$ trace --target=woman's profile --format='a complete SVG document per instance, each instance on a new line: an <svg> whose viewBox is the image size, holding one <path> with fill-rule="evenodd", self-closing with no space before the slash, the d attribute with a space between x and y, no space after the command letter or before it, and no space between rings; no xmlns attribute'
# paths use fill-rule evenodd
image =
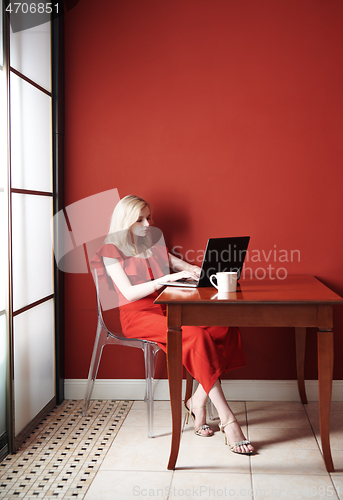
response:
<svg viewBox="0 0 343 500"><path fill-rule="evenodd" d="M166 352L167 321L164 309L153 301L158 297L158 292L163 286L160 281L173 281L183 278L198 278L200 271L199 267L188 263L168 252L165 246L155 239L151 226L151 209L148 202L134 195L127 195L117 204L112 215L109 232L104 245L100 248L92 261L92 265L98 269L99 278L107 281L118 292L120 317L123 334L127 337L144 339L156 342ZM187 413L186 424L190 415L194 422L194 432L199 437L211 437L214 433L206 423L206 403L209 396L216 408L221 422L220 429L225 436L225 444L229 444L230 450L239 454L252 454L255 448L246 440L234 415L227 403L220 382L222 374L246 365L245 357L238 328L183 326L182 358L183 364L199 385L190 399L183 404ZM169 268L175 272L170 273Z"/></svg>

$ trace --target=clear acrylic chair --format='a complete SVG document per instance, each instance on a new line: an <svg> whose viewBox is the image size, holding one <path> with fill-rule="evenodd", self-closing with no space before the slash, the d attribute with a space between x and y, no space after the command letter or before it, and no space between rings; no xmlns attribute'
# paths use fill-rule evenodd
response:
<svg viewBox="0 0 343 500"><path fill-rule="evenodd" d="M91 361L85 395L83 404L82 415L86 416L99 366L103 348L105 345L112 344L128 346L142 349L144 354L146 383L146 390L144 400L147 404L148 432L148 437L153 437L153 407L154 403L153 394L153 381L155 370L157 354L160 348L156 343L140 339L126 338L120 333L114 332L107 328L103 317L100 299L99 283L97 271L94 268L94 277L96 289L98 322L96 334Z"/></svg>

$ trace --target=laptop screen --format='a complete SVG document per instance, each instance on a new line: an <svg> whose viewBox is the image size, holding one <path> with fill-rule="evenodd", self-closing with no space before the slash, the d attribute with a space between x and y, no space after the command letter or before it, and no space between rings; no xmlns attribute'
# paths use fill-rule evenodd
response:
<svg viewBox="0 0 343 500"><path fill-rule="evenodd" d="M205 254L201 270L200 280L198 286L203 287L212 286L209 280L210 276L218 272L238 272L238 279L240 278L250 238L248 235L244 237L212 238L208 240Z"/></svg>

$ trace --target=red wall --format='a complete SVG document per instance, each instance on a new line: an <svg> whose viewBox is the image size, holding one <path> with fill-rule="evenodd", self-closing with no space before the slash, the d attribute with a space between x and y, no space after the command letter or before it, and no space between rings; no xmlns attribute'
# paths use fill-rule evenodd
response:
<svg viewBox="0 0 343 500"><path fill-rule="evenodd" d="M251 235L250 255L261 256L262 262L248 262L251 268L284 267L288 273L314 275L343 296L342 224L343 80L343 2L339 0L105 0L99 2L81 0L76 7L66 14L66 148L65 153L66 205L111 188L118 188L120 196L136 193L152 203L155 222L164 232L168 247L182 246L181 252L203 250L208 237ZM96 329L95 291L90 275L65 275L66 294L66 378L86 378ZM291 329L243 329L242 334L249 366L230 374L231 379L295 379L294 337ZM99 378L144 378L142 354L133 350L124 351L109 347L104 351ZM343 368L336 353L342 351L343 309L337 309L334 314L336 361L334 377L343 380ZM305 378L316 378L316 331L309 330ZM157 377L166 377L164 354L160 356ZM279 256L291 258L291 250L300 250L293 262L279 262ZM267 263L262 255L272 251L271 258Z"/></svg>

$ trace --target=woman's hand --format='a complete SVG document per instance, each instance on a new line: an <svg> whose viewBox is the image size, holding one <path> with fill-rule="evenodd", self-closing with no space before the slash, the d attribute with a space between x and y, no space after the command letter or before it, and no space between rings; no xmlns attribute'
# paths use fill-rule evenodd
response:
<svg viewBox="0 0 343 500"><path fill-rule="evenodd" d="M201 271L201 268L195 265L189 265L189 267L188 271L192 273L194 278L195 279L199 279Z"/></svg>
<svg viewBox="0 0 343 500"><path fill-rule="evenodd" d="M178 258L171 254L169 254L169 263L171 268L176 271L185 271L190 273L191 274L190 278L198 280L200 276L201 269L199 266L193 265L182 260Z"/></svg>
<svg viewBox="0 0 343 500"><path fill-rule="evenodd" d="M176 281L180 279L188 279L186 278L193 279L198 279L198 278L194 272L185 271L181 271L181 272L174 273L166 275L159 279L159 281L168 282L172 282Z"/></svg>

